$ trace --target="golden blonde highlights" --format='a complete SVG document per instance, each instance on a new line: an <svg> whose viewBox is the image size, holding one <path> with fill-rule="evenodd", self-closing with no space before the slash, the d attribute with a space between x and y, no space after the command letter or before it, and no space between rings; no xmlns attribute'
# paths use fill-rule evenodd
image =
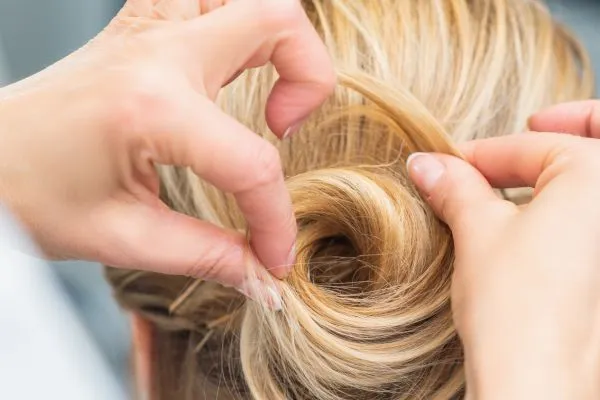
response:
<svg viewBox="0 0 600 400"><path fill-rule="evenodd" d="M244 298L239 293L213 283L136 271L107 270L119 302L148 320L154 326L154 393L157 400L226 399L455 399L463 394L462 350L452 323L450 300L453 254L450 232L425 205L408 180L404 162L412 151L435 151L458 154L453 145L470 139L516 133L525 130L529 116L541 108L559 102L592 97L593 87L588 57L575 39L553 19L541 2L530 0L304 0L305 10L330 50L341 80L333 97L305 123L298 135L280 143L269 133L264 118L264 104L277 75L272 68L248 71L220 93L219 103L223 109L278 146L296 212L298 227L298 262L289 278L280 284L284 300L283 312L274 313ZM233 200L183 169L162 168L162 198L174 209L231 229L246 229Z"/></svg>

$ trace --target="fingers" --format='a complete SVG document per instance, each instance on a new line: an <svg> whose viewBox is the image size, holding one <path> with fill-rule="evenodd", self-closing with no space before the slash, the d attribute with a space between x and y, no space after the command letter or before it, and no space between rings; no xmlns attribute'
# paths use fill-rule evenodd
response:
<svg viewBox="0 0 600 400"><path fill-rule="evenodd" d="M529 119L529 126L533 131L567 133L580 136L600 138L600 99L562 104L551 107L536 114Z"/></svg>
<svg viewBox="0 0 600 400"><path fill-rule="evenodd" d="M571 151L576 139L570 136L551 133L531 133L472 141L460 146L465 157L488 181L491 185L498 188L534 187L543 171L550 167L555 161L560 159L566 161L568 157L574 156Z"/></svg>
<svg viewBox="0 0 600 400"><path fill-rule="evenodd" d="M315 109L324 102L333 90L335 83L333 66L325 47L306 15L299 0L246 0L232 2L188 23L181 33L186 37L181 40L184 60L192 66L191 76L200 74L208 92L214 94L240 70L256 67L272 61L280 76L270 96L266 110L267 122L274 133L280 137L290 133ZM196 57L196 62L190 62L190 57Z"/></svg>
<svg viewBox="0 0 600 400"><path fill-rule="evenodd" d="M265 269L256 261L243 236L220 229L211 224L172 211L165 207L153 207L137 202L113 203L105 209L101 219L95 226L104 226L106 235L97 236L100 242L98 247L104 250L100 257L102 262L112 266L136 269L142 268L153 272L189 276L205 280L216 281L226 286L236 288L248 296L274 309L282 308L278 287Z"/></svg>
<svg viewBox="0 0 600 400"><path fill-rule="evenodd" d="M500 210L504 213L512 210L512 205L499 199L490 186L477 170L464 161L452 156L435 154L415 153L406 161L411 178L438 216L448 224L455 235L460 235L475 232L483 221L489 222L491 210Z"/></svg>
<svg viewBox="0 0 600 400"><path fill-rule="evenodd" d="M252 245L260 261L277 277L283 278L296 259L293 249L296 233L296 224L289 194L285 185L278 151L275 147L249 130L243 125L223 112L205 97L193 94L186 98L182 93L180 99L181 103L169 124L162 130L151 136L155 141L153 145L155 161L164 164L190 166L196 174L226 192L233 194L248 223Z"/></svg>

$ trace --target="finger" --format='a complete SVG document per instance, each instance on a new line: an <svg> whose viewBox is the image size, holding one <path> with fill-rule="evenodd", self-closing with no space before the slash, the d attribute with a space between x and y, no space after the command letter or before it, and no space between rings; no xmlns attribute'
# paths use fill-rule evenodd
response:
<svg viewBox="0 0 600 400"><path fill-rule="evenodd" d="M202 74L201 78L208 92L214 94L239 70L256 67L271 61L281 76L272 91L267 104L266 112L267 122L274 133L281 138L293 130L332 93L335 83L335 76L331 60L324 45L306 15L299 0L247 0L233 2L206 15L189 22L180 32L185 37L181 40L184 59L191 67L190 74L197 77ZM189 62L191 57L195 57L196 62ZM195 46L195 50L190 51L190 46Z"/></svg>
<svg viewBox="0 0 600 400"><path fill-rule="evenodd" d="M514 206L498 198L488 183L479 172L467 163L458 158L446 155L419 153L414 153L409 158L407 162L410 177L439 217L449 225L455 235L469 234L478 230L482 221L488 222L498 217L498 212L504 215L508 212L514 211Z"/></svg>
<svg viewBox="0 0 600 400"><path fill-rule="evenodd" d="M180 105L164 129L151 136L154 141L154 160L162 164L190 166L196 174L225 192L233 194L248 224L252 245L259 259L276 277L283 278L289 271L289 267L296 261L293 249L296 233L296 225L290 197L285 185L278 151L275 147L223 112L209 100L202 96L191 93L187 98L183 93L179 97Z"/></svg>
<svg viewBox="0 0 600 400"><path fill-rule="evenodd" d="M576 139L572 136L553 133L527 133L523 134L472 141L459 146L466 158L488 181L493 187L500 188L534 187L543 171L551 165L562 155L566 154L573 146Z"/></svg>
<svg viewBox="0 0 600 400"><path fill-rule="evenodd" d="M271 308L281 308L281 301L277 285L264 268L255 259L243 236L218 228L213 225L185 215L174 212L165 207L153 207L137 202L115 203L104 209L101 217L95 226L103 226L105 234L96 236L102 253L99 257L105 264L117 267L146 270L171 275L183 275L205 280L216 281L226 286L235 288L252 298L263 303Z"/></svg>
<svg viewBox="0 0 600 400"><path fill-rule="evenodd" d="M551 107L536 114L529 119L529 126L531 130L542 132L550 132L567 133L580 136L600 138L600 100L590 100L588 101L574 102L562 104Z"/></svg>

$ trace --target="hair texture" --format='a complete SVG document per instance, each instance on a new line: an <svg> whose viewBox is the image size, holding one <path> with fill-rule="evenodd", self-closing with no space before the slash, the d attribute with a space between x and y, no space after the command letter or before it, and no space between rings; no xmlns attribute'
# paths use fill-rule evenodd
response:
<svg viewBox="0 0 600 400"><path fill-rule="evenodd" d="M464 395L463 354L453 323L450 300L453 254L451 233L424 203L408 180L404 162L412 151L435 151L459 155L452 145L468 140L525 131L529 115L553 103L592 97L593 85L588 58L584 50L537 0L303 0L306 12L328 47L339 73L339 85L331 99L305 122L299 134L281 143L270 134L264 119L264 104L278 74L270 67L248 71L221 92L218 101L224 110L278 146L298 220L297 265L281 287L284 301L284 311L271 312L234 291L214 283L138 271L108 270L108 277L121 304L149 321L154 328L153 392L157 400L236 399L276 400L281 399L451 399ZM207 184L185 169L161 168L163 200L173 209L230 229L245 230L244 221L231 198Z"/></svg>

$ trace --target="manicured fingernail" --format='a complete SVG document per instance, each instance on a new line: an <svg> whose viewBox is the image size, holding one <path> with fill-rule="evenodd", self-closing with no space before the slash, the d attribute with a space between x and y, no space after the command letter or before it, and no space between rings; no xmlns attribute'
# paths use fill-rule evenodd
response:
<svg viewBox="0 0 600 400"><path fill-rule="evenodd" d="M302 126L303 122L304 124L304 119L303 119L298 122L292 125L286 129L282 137L282 141L290 137L298 132Z"/></svg>
<svg viewBox="0 0 600 400"><path fill-rule="evenodd" d="M263 281L256 277L250 278L244 283L243 288L238 290L249 298L257 302L263 306L272 310L277 311L282 310L282 299L278 289L276 288L274 283L270 283L268 281Z"/></svg>
<svg viewBox="0 0 600 400"><path fill-rule="evenodd" d="M293 268L296 263L296 244L294 244L291 249L288 256L286 268L286 272L289 273Z"/></svg>
<svg viewBox="0 0 600 400"><path fill-rule="evenodd" d="M417 152L410 155L407 160L407 166L412 179L421 190L426 193L430 193L433 189L445 171L445 166L437 158L430 154Z"/></svg>

